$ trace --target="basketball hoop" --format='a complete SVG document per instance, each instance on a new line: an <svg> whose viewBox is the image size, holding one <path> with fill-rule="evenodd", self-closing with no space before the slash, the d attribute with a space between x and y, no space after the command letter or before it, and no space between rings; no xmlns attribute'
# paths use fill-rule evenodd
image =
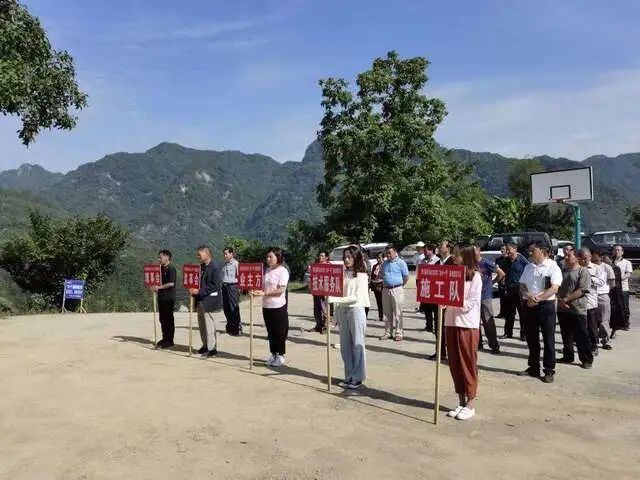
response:
<svg viewBox="0 0 640 480"><path fill-rule="evenodd" d="M562 198L558 198L552 199L552 202L560 204L565 204L568 199L569 201L569 198L567 197L560 197Z"/></svg>

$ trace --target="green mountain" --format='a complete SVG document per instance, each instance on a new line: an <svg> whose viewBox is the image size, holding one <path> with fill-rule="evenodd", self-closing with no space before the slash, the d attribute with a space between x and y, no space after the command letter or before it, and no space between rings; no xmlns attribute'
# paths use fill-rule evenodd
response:
<svg viewBox="0 0 640 480"><path fill-rule="evenodd" d="M20 190L36 192L48 187L61 180L65 175L51 172L38 165L26 164L22 164L19 168L0 172L0 188L7 188L15 190Z"/></svg>
<svg viewBox="0 0 640 480"><path fill-rule="evenodd" d="M314 141L308 148L301 162L279 163L268 156L231 151L209 151L197 150L170 143L163 143L143 153L115 153L71 171L48 186L34 187L29 202L39 201L50 210L60 209L75 214L105 213L129 228L139 245L152 251L161 246L166 246L183 255L191 254L195 246L205 242L221 249L224 235L232 235L259 239L267 243L277 243L284 240L286 225L296 219L315 220L323 215L316 199L316 187L323 175L323 160L321 146ZM640 202L640 153L615 157L595 156L579 162L562 158L538 157L546 169L569 168L584 165L593 165L596 201L584 205L584 230L624 228L626 206ZM481 153L464 150L451 150L449 154L453 160L474 164L475 173L482 185L493 194L508 195L508 176L511 165L519 160L491 153ZM25 185L13 171L0 173L0 178L14 180L6 186L14 190L23 190Z"/></svg>

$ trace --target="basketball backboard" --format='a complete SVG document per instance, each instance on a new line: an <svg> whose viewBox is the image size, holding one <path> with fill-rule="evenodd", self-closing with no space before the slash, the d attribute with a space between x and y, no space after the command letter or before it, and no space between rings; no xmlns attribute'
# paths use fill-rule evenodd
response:
<svg viewBox="0 0 640 480"><path fill-rule="evenodd" d="M592 167L581 167L577 168L542 172L531 174L531 200L532 204L543 204L561 201L576 201L593 200L593 182Z"/></svg>

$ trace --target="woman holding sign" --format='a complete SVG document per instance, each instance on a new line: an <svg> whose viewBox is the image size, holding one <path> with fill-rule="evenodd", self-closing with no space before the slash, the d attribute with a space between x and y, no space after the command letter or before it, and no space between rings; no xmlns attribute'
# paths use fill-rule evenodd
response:
<svg viewBox="0 0 640 480"><path fill-rule="evenodd" d="M479 330L481 315L481 304L482 282L478 269L474 247L464 247L460 253L461 265L465 266L464 307L447 307L444 320L450 371L455 385L455 390L459 397L459 406L449 412L448 416L461 420L468 420L475 415L474 403L476 396L478 383L477 350L479 342Z"/></svg>
<svg viewBox="0 0 640 480"><path fill-rule="evenodd" d="M289 326L286 299L286 291L289 278L288 270L283 265L283 254L281 248L272 248L267 252L266 261L268 267L265 273L263 282L264 290L251 290L250 295L263 297L263 317L268 334L271 356L266 361L267 366L280 367L285 365L286 343Z"/></svg>
<svg viewBox="0 0 640 480"><path fill-rule="evenodd" d="M335 305L335 316L339 326L341 353L344 362L345 378L339 385L343 388L356 389L360 387L365 379L366 375L365 333L367 319L366 309L370 307L368 285L369 281L361 250L354 246L349 246L343 252L343 259L345 270L344 280L343 297L329 297L329 303Z"/></svg>

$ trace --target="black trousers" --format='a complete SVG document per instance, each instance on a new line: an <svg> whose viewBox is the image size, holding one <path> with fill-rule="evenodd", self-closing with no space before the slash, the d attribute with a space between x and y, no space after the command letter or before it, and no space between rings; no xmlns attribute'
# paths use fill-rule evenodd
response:
<svg viewBox="0 0 640 480"><path fill-rule="evenodd" d="M425 317L426 324L425 326L427 331L432 332L434 331L434 325L437 320L437 314L438 306L435 304L425 303L421 303L420 310L424 313Z"/></svg>
<svg viewBox="0 0 640 480"><path fill-rule="evenodd" d="M590 344L591 350L593 352L598 350L599 336L600 313L599 308L587 309L587 321L588 333Z"/></svg>
<svg viewBox="0 0 640 480"><path fill-rule="evenodd" d="M441 352L441 358L447 358L446 328L444 328L444 320L446 308L442 308L442 321L443 327L440 346ZM438 306L434 304L435 312L434 333L436 337L436 341L437 343L438 323L437 318Z"/></svg>
<svg viewBox="0 0 640 480"><path fill-rule="evenodd" d="M174 313L175 299L160 299L159 297L158 302L159 320L161 325L162 335L162 339L164 342L173 343L174 341L175 328L174 317Z"/></svg>
<svg viewBox="0 0 640 480"><path fill-rule="evenodd" d="M500 303L500 310L498 316L504 316L506 310L505 306L506 298L506 287L503 285L499 285L498 290L499 299Z"/></svg>
<svg viewBox="0 0 640 480"><path fill-rule="evenodd" d="M558 311L558 319L560 326L563 344L563 358L568 361L574 361L574 341L577 347L579 359L583 363L593 363L593 358L589 336L587 322L587 317L584 315L579 315L569 311Z"/></svg>
<svg viewBox="0 0 640 480"><path fill-rule="evenodd" d="M629 291L622 291L623 302L624 314L624 328L629 328L630 326L630 307L629 303L630 293Z"/></svg>
<svg viewBox="0 0 640 480"><path fill-rule="evenodd" d="M555 301L544 301L531 308L526 305L522 306L523 317L525 325L526 337L529 352L528 361L528 366L531 372L540 373L540 334L542 334L542 339L544 347L543 356L543 367L545 374L553 375L555 371L556 358L555 357L555 333L556 305Z"/></svg>
<svg viewBox="0 0 640 480"><path fill-rule="evenodd" d="M524 340L526 336L526 329L525 322L522 321L523 316L522 311L522 303L519 290L519 285L510 285L507 289L507 293L505 299L505 306L506 310L502 312L505 314L504 334L509 337L512 337L515 321L515 315L517 311L520 322L520 339Z"/></svg>
<svg viewBox="0 0 640 480"><path fill-rule="evenodd" d="M222 290L223 309L227 321L226 328L226 332L231 334L238 335L241 331L241 320L239 302L239 292L237 284L223 283Z"/></svg>
<svg viewBox="0 0 640 480"><path fill-rule="evenodd" d="M286 305L279 308L263 308L263 317L268 334L270 352L275 355L277 354L284 355L286 354L286 341L288 334L289 325L287 309Z"/></svg>
<svg viewBox="0 0 640 480"><path fill-rule="evenodd" d="M315 330L320 333L322 332L325 326L325 318L323 305L324 303L324 298L321 296L313 296L314 314L314 318L316 323Z"/></svg>
<svg viewBox="0 0 640 480"><path fill-rule="evenodd" d="M378 313L379 321L383 322L383 313L382 294L382 290L374 289L373 290L374 295L376 302Z"/></svg>
<svg viewBox="0 0 640 480"><path fill-rule="evenodd" d="M500 346L498 341L496 327L493 312L493 307L492 298L481 300L481 312L482 328L480 328L480 334L479 349L482 349L483 342L482 331L484 328L484 333L487 338L489 346L492 351L500 351Z"/></svg>

